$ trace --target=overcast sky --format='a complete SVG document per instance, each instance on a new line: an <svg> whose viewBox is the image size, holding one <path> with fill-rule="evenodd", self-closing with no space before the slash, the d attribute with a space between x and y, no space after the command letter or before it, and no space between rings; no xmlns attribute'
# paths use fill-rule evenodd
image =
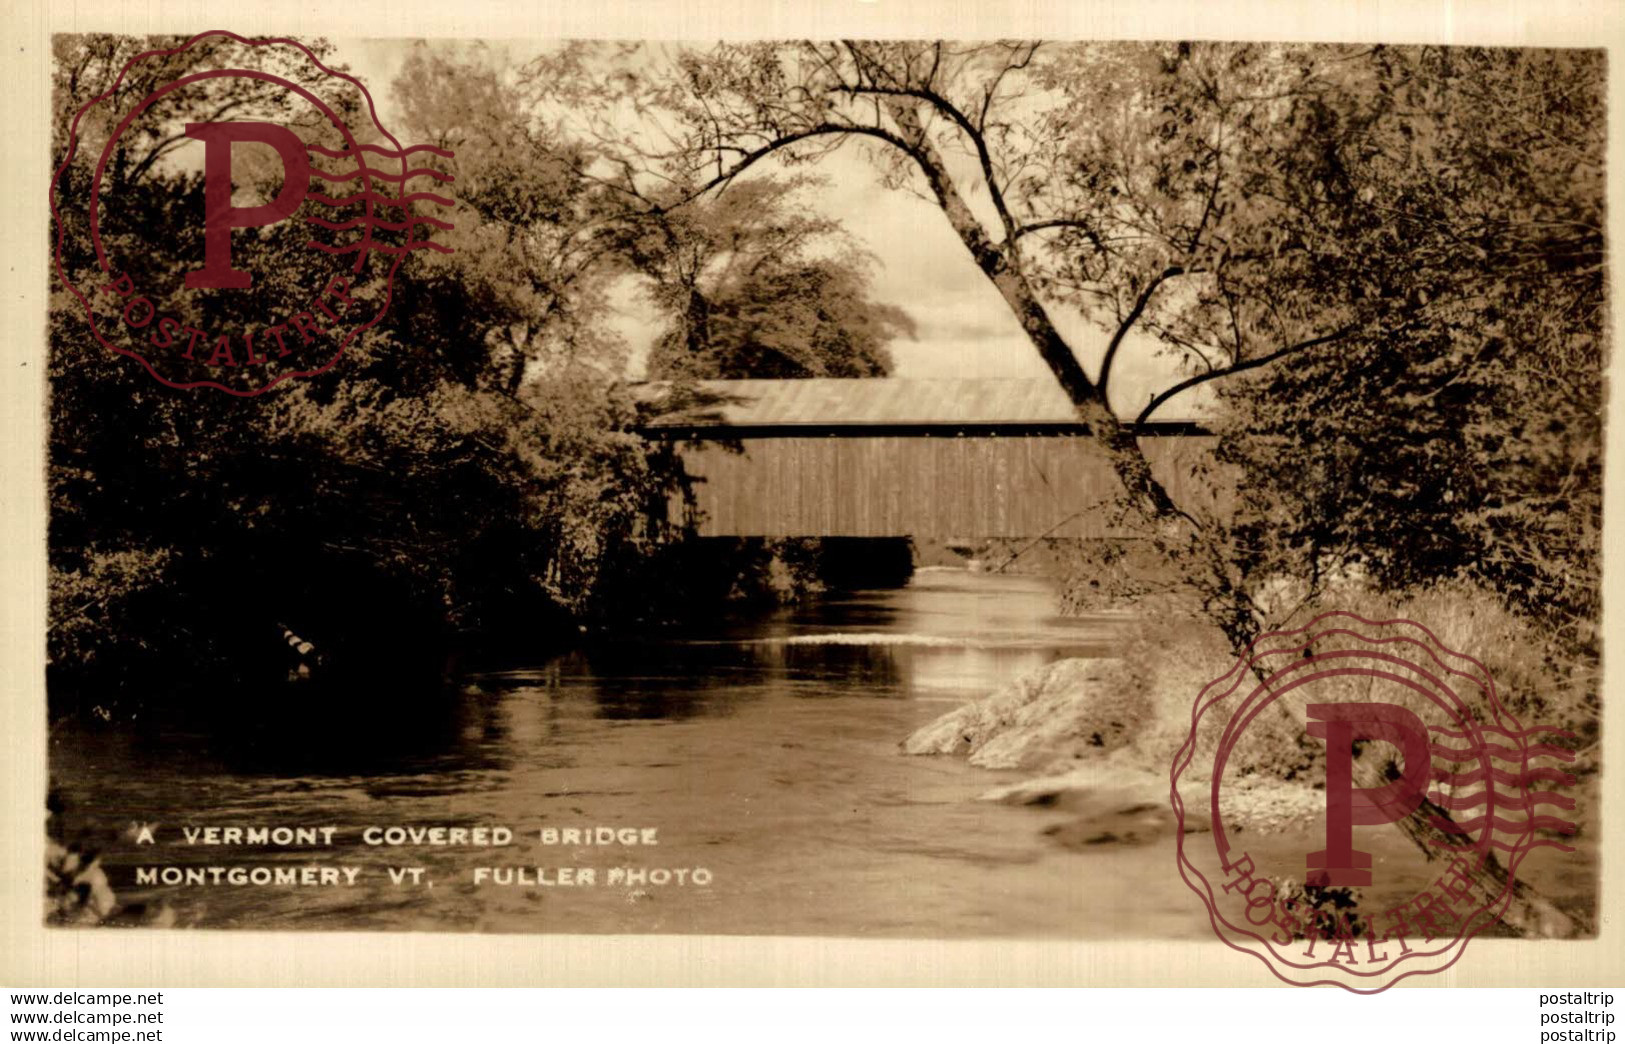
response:
<svg viewBox="0 0 1625 1044"><path fill-rule="evenodd" d="M837 220L878 259L872 296L907 311L917 325L917 338L892 343L896 377L1045 378L1050 374L996 290L975 265L936 205L906 192L886 189L859 149L846 147L820 160L815 168L830 179L826 188L807 190L810 203ZM384 126L399 134L391 87L412 42L399 40L337 40L338 56L371 91ZM1160 355L1154 338L1129 336L1114 367L1113 400L1120 415L1143 405L1154 391L1178 379L1173 359ZM1108 335L1071 309L1053 308L1050 316L1091 373L1096 372ZM653 334L652 318L631 293L619 301L619 327L639 358ZM505 40L499 47L521 62L542 48ZM1190 413L1189 405L1175 400L1158 415L1161 420Z"/></svg>

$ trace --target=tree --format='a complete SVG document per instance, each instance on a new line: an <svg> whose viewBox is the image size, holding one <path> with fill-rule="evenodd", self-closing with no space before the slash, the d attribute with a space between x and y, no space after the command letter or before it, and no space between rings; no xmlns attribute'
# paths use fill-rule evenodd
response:
<svg viewBox="0 0 1625 1044"><path fill-rule="evenodd" d="M82 106L105 92L114 91L110 106L90 110L78 128L81 152L97 153L114 129L107 117L185 76L204 70L240 67L248 48L226 37L209 37L181 50L188 37L158 35L138 37L109 34L59 34L53 37L53 127L60 131L53 139L53 170L67 154L67 130ZM190 142L181 124L191 122L269 118L311 129L321 117L290 105L283 88L258 80L233 77L217 79L160 97L122 136L108 171L115 191L140 180ZM269 51L255 50L258 65L277 75L306 86L322 82L314 67L290 49ZM314 56L325 61L333 57L332 43L319 38L306 42ZM356 98L342 98L340 113L348 122L361 126Z"/></svg>
<svg viewBox="0 0 1625 1044"><path fill-rule="evenodd" d="M231 678L280 679L280 624L313 641L329 666L389 672L418 684L439 677L437 659L467 631L575 632L574 620L594 613L607 575L636 566L663 534L648 512L670 489L669 460L629 431L636 411L592 366L544 367L528 384L494 335L529 320L551 338L566 330L573 351L594 336L591 292L560 285L556 302L519 285L531 265L504 251L529 250L537 236L567 238L589 219L564 164L547 165L545 143L522 140L529 152L511 153L494 126L486 140L470 140L462 172L470 177L471 248L445 263L414 255L397 276L395 308L331 372L247 399L169 389L93 342L78 302L59 292L50 311L52 660L53 699L84 693L104 704ZM192 228L203 204L197 172L162 158L129 164L120 211L161 227ZM108 87L127 56L184 40L59 37L58 111L66 118ZM201 252L195 236L154 240L128 219L109 219L103 239L154 285L173 283ZM97 274L83 225L83 206L63 206L64 265L81 281ZM309 233L289 222L259 231L254 249L296 257ZM126 136L150 151L172 138L163 128L186 113L153 108ZM232 47L223 44L176 56L163 75L232 63ZM295 294L300 264L262 265L266 293ZM98 147L83 149L64 177L67 193L87 191L86 164ZM277 120L288 114L245 104L236 113ZM66 155L64 122L58 124L58 157Z"/></svg>
<svg viewBox="0 0 1625 1044"><path fill-rule="evenodd" d="M447 167L455 178L457 207L442 241L456 253L414 256L414 301L406 307L423 315L419 330L466 381L493 386L511 397L537 368L586 367L613 376L624 367L626 346L604 332L605 290L621 271L602 193L579 170L582 151L529 112L523 95L482 45L451 51L418 44L392 86L410 138L455 152Z"/></svg>
<svg viewBox="0 0 1625 1044"><path fill-rule="evenodd" d="M1466 574L1488 585L1516 608L1559 634L1570 648L1594 660L1600 595L1602 366L1605 298L1602 57L1597 52L1381 49L1323 79L1321 177L1345 202L1335 226L1323 215L1293 215L1286 226L1327 225L1360 268L1344 276L1400 320L1365 324L1338 352L1314 352L1222 387L1234 421L1222 453L1244 476L1238 543L1276 548L1275 574L1313 577L1331 565L1360 570L1390 589ZM1323 248L1309 254L1314 264L1335 263Z"/></svg>
<svg viewBox="0 0 1625 1044"><path fill-rule="evenodd" d="M623 252L634 270L647 278L649 297L669 323L652 348L647 371L652 377L720 378L873 377L890 371L889 340L899 335L913 335L913 321L899 308L870 300L867 285L874 261L852 243L838 222L808 213L798 193L808 179L757 178L679 210L630 215Z"/></svg>
<svg viewBox="0 0 1625 1044"><path fill-rule="evenodd" d="M1594 619L1601 288L1600 56L1313 46L808 41L737 45L608 59L613 71L597 78L578 52L531 70L569 104L604 107L582 120L615 188L653 214L687 206L770 161L805 165L842 146L864 148L894 185L932 199L1112 460L1150 559L1190 591L1238 649L1259 634L1273 607L1267 593L1284 578L1314 594L1327 574L1359 566L1381 582L1401 583L1470 566L1485 577L1527 603L1561 590ZM1176 504L1109 397L1116 358L1138 327L1190 361L1191 376L1129 412L1144 421L1173 396L1212 383L1236 412L1224 433L1224 461L1241 471L1241 494L1226 504ZM1079 307L1110 333L1098 370L1090 374L1049 316L1053 307ZM1509 918L1525 925L1567 922L1523 895ZM600 115L606 111L656 113L629 132ZM1537 375L1566 367L1569 389L1539 389ZM1547 521L1547 512L1578 506L1579 522ZM1505 871L1488 859L1479 873L1504 883ZM1409 821L1425 851L1432 827ZM1491 465L1506 465L1507 476L1482 480Z"/></svg>
<svg viewBox="0 0 1625 1044"><path fill-rule="evenodd" d="M1289 45L870 42L727 44L675 51L577 48L532 64L529 87L576 111L585 167L647 215L666 215L728 189L759 166L811 164L835 148L864 148L894 186L932 199L1112 459L1158 560L1171 562L1238 646L1255 635L1271 608L1257 596L1287 569L1252 520L1234 520L1209 505L1175 503L1149 467L1120 411L1143 422L1178 393L1261 375L1313 385L1326 365L1366 392L1337 411L1311 396L1295 400L1323 421L1402 437L1380 396L1410 381L1452 381L1449 395L1473 400L1459 362L1491 363L1499 336L1474 346L1468 331L1500 328L1500 312L1483 304L1517 285L1529 304L1521 313L1569 316L1595 331L1600 274L1596 173L1558 200L1565 161L1593 172L1594 103L1575 104L1570 72L1594 77L1596 57ZM1114 364L1137 328L1188 360L1191 375L1142 405L1111 401ZM1049 317L1051 308L1079 308L1108 330L1108 347L1091 375ZM1577 381L1595 387L1596 353L1547 323L1533 369L1568 362ZM1415 528L1421 534L1480 507L1499 513L1479 527L1485 535L1517 528L1503 510L1458 497ZM1306 488L1285 514L1307 525L1348 520L1350 503L1314 502ZM1260 437L1226 454L1262 481L1278 444ZM1401 507L1391 498L1365 504L1360 543L1383 544L1374 530ZM1346 540L1295 560L1313 578L1353 545ZM1558 488L1565 456L1529 447ZM1393 551L1412 563L1438 549L1421 539ZM1270 542L1309 546L1278 528ZM1339 446L1328 426L1311 445ZM1532 121L1563 111L1544 133ZM1536 159L1518 155L1527 144L1542 144Z"/></svg>
<svg viewBox="0 0 1625 1044"><path fill-rule="evenodd" d="M988 278L1113 462L1136 511L1165 536L1197 547L1211 601L1228 635L1242 643L1257 631L1257 613L1242 580L1215 541L1210 524L1175 503L1153 473L1132 432L1113 411L1108 396L1112 358L1162 286L1184 275L1207 274L1210 260L1227 256L1170 180L1153 177L1148 189L1166 196L1156 214L1139 215L1112 201L1112 190L1071 175L1080 157L1066 153L1072 129L1099 100L1087 91L1066 94L1093 63L1113 69L1137 64L1153 74L1161 61L1155 48L1061 50L1053 60L1036 44L848 43L733 44L629 60L624 53L601 52L589 63L580 49L537 61L529 71L532 87L575 111L594 145L586 167L651 216L670 212L728 185L772 156L787 165L810 162L848 143L867 148L894 187L914 189L934 200L981 272ZM1066 288L1065 271L1083 272L1096 296L1118 303L1110 348L1097 376L1092 378L1049 316L1045 292ZM1194 171L1209 148L1198 135L1167 135L1170 149L1184 150ZM628 111L651 114L638 126L611 117ZM1125 139L1104 134L1083 139L1116 147ZM1143 164L1133 161L1134 178L1140 184ZM1134 88L1126 86L1119 102L1131 101Z"/></svg>

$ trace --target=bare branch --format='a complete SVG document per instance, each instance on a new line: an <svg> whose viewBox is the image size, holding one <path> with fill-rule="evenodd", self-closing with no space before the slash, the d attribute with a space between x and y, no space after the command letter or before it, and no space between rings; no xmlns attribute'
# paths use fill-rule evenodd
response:
<svg viewBox="0 0 1625 1044"><path fill-rule="evenodd" d="M1105 399L1111 369L1120 346L1126 335L1144 312L1156 290L1167 280L1184 274L1184 269L1178 266L1170 266L1153 278L1141 292L1127 316L1120 321L1108 345L1096 383L1097 394Z"/></svg>
<svg viewBox="0 0 1625 1044"><path fill-rule="evenodd" d="M1351 325L1321 336L1302 341L1262 356L1237 362L1228 367L1198 374L1177 383L1152 398L1136 419L1135 425L1142 425L1147 423L1151 414L1175 396L1192 388L1211 381L1259 368L1286 356L1340 339L1358 328Z"/></svg>

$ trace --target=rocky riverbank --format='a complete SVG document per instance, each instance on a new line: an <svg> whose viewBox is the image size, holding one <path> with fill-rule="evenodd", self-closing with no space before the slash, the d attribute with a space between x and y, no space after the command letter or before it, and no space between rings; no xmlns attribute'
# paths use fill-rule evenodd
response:
<svg viewBox="0 0 1625 1044"><path fill-rule="evenodd" d="M1169 804L1169 768L1189 729L1191 702L1203 683L1183 676L1198 673L1167 662L1147 668L1125 659L1064 659L1037 668L984 699L958 707L920 728L902 743L909 755L959 755L981 768L1030 772L1028 778L989 789L981 798L1009 804L1100 808L1100 796L1111 794L1112 814L1126 821L1128 830L1101 827L1102 840L1147 840L1172 822ZM1324 794L1306 781L1293 780L1313 753L1287 730L1263 724L1239 753L1243 759L1240 785L1227 789L1226 810L1245 829L1267 833L1303 827L1324 809ZM1194 787L1186 802L1190 808L1206 808L1206 799L1197 792L1209 777L1198 759L1185 776ZM1204 828L1195 816L1186 829Z"/></svg>
<svg viewBox="0 0 1625 1044"><path fill-rule="evenodd" d="M1289 708L1285 700L1260 706L1239 732L1229 732L1229 714L1204 714L1178 784L1185 814L1182 825L1172 811L1170 771L1188 738L1199 693L1236 663L1216 631L1162 623L1123 643L1118 659L1064 659L1038 667L985 698L957 707L920 728L901 744L906 754L963 756L980 768L1010 772L1013 778L980 794L983 801L1064 811L1071 817L1042 831L1062 848L1165 843L1181 828L1187 833L1211 830L1212 772L1218 750L1225 749L1222 819L1228 836L1245 834L1251 854L1284 866L1324 843L1324 746L1303 729L1303 707ZM1530 937L1580 938L1594 930L1596 901L1595 762L1581 699L1568 690L1579 683L1496 630L1505 617L1457 607L1416 615L1440 622L1443 647L1483 650L1501 698L1531 722L1545 719L1576 752L1565 760L1577 806L1560 848L1547 848L1519 861L1517 885L1497 931ZM1433 806L1431 822L1413 816L1390 835L1370 838L1401 864L1415 864L1415 846L1431 857L1438 817L1449 813ZM1378 744L1370 760L1356 754L1355 777L1368 789L1376 779L1395 778L1389 748ZM1324 683L1314 694L1330 702L1365 698L1365 680L1353 675ZM1385 889L1424 889L1436 871L1425 862L1385 875ZM1507 886L1509 872L1494 858L1472 871L1478 887L1492 897ZM1373 618L1400 616L1392 609Z"/></svg>

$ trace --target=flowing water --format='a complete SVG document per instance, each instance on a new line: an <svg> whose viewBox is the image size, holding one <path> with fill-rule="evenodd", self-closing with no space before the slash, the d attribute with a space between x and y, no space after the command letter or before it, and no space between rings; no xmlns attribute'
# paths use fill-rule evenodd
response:
<svg viewBox="0 0 1625 1044"><path fill-rule="evenodd" d="M1212 938L1205 911L1177 875L1167 809L1154 798L1097 788L1050 806L1013 807L976 798L1021 774L974 769L958 757L905 757L898 745L914 728L1059 656L1108 656L1125 624L1116 618L1058 619L1053 590L1037 579L929 569L903 589L864 591L736 624L613 642L473 676L455 696L429 703L388 692L357 693L353 702L278 693L279 705L260 706L241 693L221 693L211 714L173 712L102 729L72 718L52 732L51 767L69 836L97 846L119 900L200 927L935 937ZM1543 848L1527 867L1559 903L1584 911L1595 896L1595 839L1585 838L1574 858ZM1252 854L1289 865L1324 841L1315 829L1248 838ZM1398 902L1427 888L1436 872L1425 865L1387 875ZM1416 862L1398 831L1369 838L1393 868Z"/></svg>
<svg viewBox="0 0 1625 1044"><path fill-rule="evenodd" d="M1106 655L1114 639L1112 620L1057 618L1053 591L1039 579L928 569L902 589L859 592L738 624L648 641L619 641L474 676L447 707L374 710L360 718L297 703L202 724L156 719L135 730L66 725L53 735L52 772L78 830L107 841L104 863L120 899L171 906L182 923L219 927L918 936L1182 936L1200 933L1202 924L1162 851L1067 852L1041 835L1059 813L974 800L1010 775L971 768L958 758L902 756L898 743L919 725L1056 657ZM510 829L511 844L476 844L451 828ZM269 844L231 844L230 828L274 830ZM1146 903L1145 887L1154 861L1167 901ZM597 828L637 831L635 845L624 832L600 846ZM269 876L311 867L313 884ZM139 823L153 824L152 844L139 844ZM163 877L141 884L143 867Z"/></svg>

